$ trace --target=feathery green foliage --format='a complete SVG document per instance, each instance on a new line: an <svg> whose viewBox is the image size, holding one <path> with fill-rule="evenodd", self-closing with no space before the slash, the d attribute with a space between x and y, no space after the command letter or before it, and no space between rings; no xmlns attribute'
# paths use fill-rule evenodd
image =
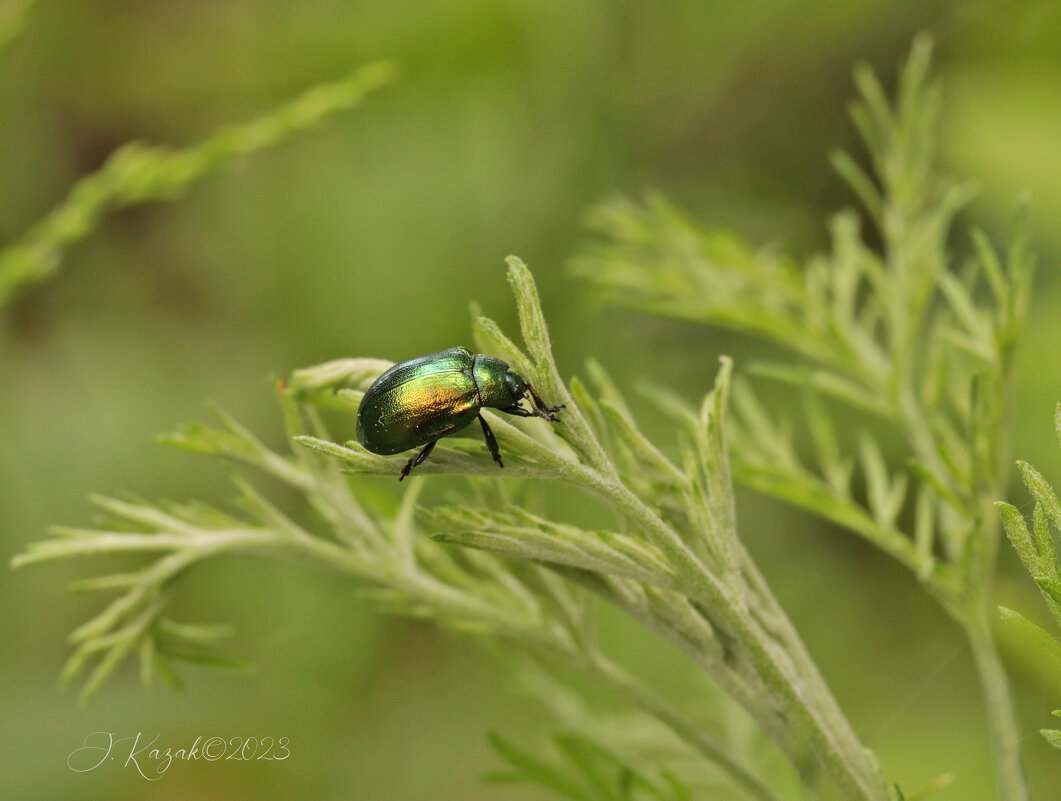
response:
<svg viewBox="0 0 1061 801"><path fill-rule="evenodd" d="M238 164L241 158L282 143L302 131L316 128L332 115L358 106L367 94L395 79L396 67L387 61L365 65L341 80L312 87L293 100L248 123L222 128L197 144L182 149L131 142L113 152L100 169L76 182L65 200L15 242L0 250L0 307L5 306L19 290L51 277L58 269L68 248L97 230L106 215L119 209L155 201L175 199L199 182Z"/></svg>
<svg viewBox="0 0 1061 801"><path fill-rule="evenodd" d="M385 514L363 503L347 474L397 476L397 461L368 453L355 442L335 443L324 425L322 409L352 415L362 392L387 362L350 358L299 371L277 388L293 452L277 453L220 410L217 426L191 425L165 439L169 444L228 460L278 479L304 495L316 522L304 523L281 511L238 471L232 472L243 512L237 515L200 503L178 505L95 499L115 521L101 530L59 528L52 539L30 545L14 564L103 553L146 553L153 558L142 570L80 582L81 589L118 590L119 597L73 635L76 649L66 674L69 679L96 658L83 694L93 693L126 655L139 652L144 675L171 675L173 660L219 661L215 628L172 623L163 614L178 575L202 560L230 552L312 560L364 582L367 595L389 610L435 619L444 625L503 644L534 658L575 668L668 727L692 754L717 767L746 798L777 798L755 769L732 754L723 731L718 736L640 682L608 656L595 636L593 595L623 611L687 654L743 708L788 759L816 798L890 799L872 754L859 743L797 635L736 535L732 489L724 439L730 368L725 360L713 391L684 419L679 462L673 462L641 434L622 397L598 364L588 367L591 384L561 382L532 276L521 261L509 259L509 279L517 300L525 349L520 348L486 317L475 320L476 345L510 361L551 403L566 403L560 423L550 427L489 417L507 463L502 476L481 442L446 437L418 472L468 474L476 498L467 504L428 509L417 507L419 481L414 481L396 514ZM556 784L572 767L582 775L572 786L600 778L614 798L680 798L679 787L641 761L635 770L583 738L556 741L568 764L564 769L538 762L532 770L520 749L496 743L522 777ZM589 531L526 511L502 482L516 475L558 481L583 489L615 513L615 530Z"/></svg>
<svg viewBox="0 0 1061 801"><path fill-rule="evenodd" d="M1025 462L1018 462L1024 483L1035 499L1031 531L1020 511L1013 505L1001 501L998 505L1006 534L1025 567L1038 587L1047 607L1057 626L1061 631L1061 570L1051 528L1061 532L1061 500L1040 472ZM1003 621L1018 638L1033 649L1055 674L1061 674L1061 643L1039 626L1017 612L1003 607L999 607ZM1040 733L1056 748L1061 749L1061 730L1043 729ZM1055 410L1055 431L1061 444L1061 403ZM1053 712L1055 716L1061 717L1060 709Z"/></svg>
<svg viewBox="0 0 1061 801"><path fill-rule="evenodd" d="M805 398L803 422L814 447L810 461L799 453L790 423L762 406L747 382L736 382L734 397L738 420L731 435L735 479L854 532L909 568L968 634L984 689L1003 797L1027 798L1018 757L1018 736L1006 680L990 630L990 594L999 538L998 519L990 504L1003 493L1006 481L1006 420L1014 351L1028 303L1033 265L1022 208L1005 249L999 253L982 230L970 232L968 254L959 261L950 251L953 218L971 196L969 188L939 173L933 154L940 93L928 78L931 44L925 36L914 43L892 104L873 72L863 66L854 73L860 97L849 110L870 155L871 173L847 153L834 153L831 162L857 195L883 246L870 246L855 211L842 211L831 220L832 250L800 263L773 250L753 247L733 233L704 229L660 196L638 204L623 199L597 207L588 222L602 235L575 263L575 271L593 284L609 302L647 312L727 328L769 340L795 355L790 362L753 366L752 374L798 387ZM866 433L854 448L836 433L826 403L843 405L865 415L894 442L903 443L909 471L890 467L878 439Z"/></svg>
<svg viewBox="0 0 1061 801"><path fill-rule="evenodd" d="M630 766L631 762L600 744L579 734L563 732L554 736L552 746L559 756L559 766L541 758L539 748L532 752L518 747L496 734L491 735L490 740L496 751L511 767L510 771L491 774L488 778L497 783L509 782L532 783L548 788L558 796L576 801L688 801L691 797L688 789L669 771L661 771L659 778L652 778Z"/></svg>

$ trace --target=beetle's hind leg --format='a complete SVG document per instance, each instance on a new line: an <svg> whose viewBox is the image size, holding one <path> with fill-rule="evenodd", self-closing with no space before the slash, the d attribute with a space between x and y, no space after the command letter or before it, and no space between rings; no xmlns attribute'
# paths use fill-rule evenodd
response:
<svg viewBox="0 0 1061 801"><path fill-rule="evenodd" d="M402 469L400 473L399 481L401 481L410 474L413 468L423 463L436 445L437 440L433 440L421 449L417 455L409 460Z"/></svg>
<svg viewBox="0 0 1061 801"><path fill-rule="evenodd" d="M484 437L488 448L494 460L499 467L503 467L500 451L494 433L481 414L476 417L481 425Z"/></svg>

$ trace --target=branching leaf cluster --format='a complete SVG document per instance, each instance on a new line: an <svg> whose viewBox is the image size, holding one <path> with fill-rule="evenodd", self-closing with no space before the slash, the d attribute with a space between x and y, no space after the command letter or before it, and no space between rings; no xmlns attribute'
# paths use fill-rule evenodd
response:
<svg viewBox="0 0 1061 801"><path fill-rule="evenodd" d="M1022 214L1004 254L998 253L982 230L972 231L969 258L956 270L948 249L953 218L971 196L970 189L937 173L933 150L939 91L927 79L930 42L919 39L902 73L894 107L868 67L855 71L860 98L850 109L874 165L871 176L848 153L835 153L831 161L860 198L884 248L879 252L867 244L855 212L842 211L831 220L832 250L800 264L769 249L755 249L732 233L704 229L659 196L639 205L623 199L597 208L589 223L606 238L588 248L575 265L612 303L759 335L794 353L793 361L753 365L752 374L795 386L805 399L802 422L814 445L811 463L799 454L792 423L766 411L747 384L737 386L735 400L741 423L733 438L736 479L815 513L868 538L921 577L956 615L990 575L996 527L986 522L983 497L998 497L1003 453L999 436L1013 349L1027 306L1032 266ZM910 472L890 469L879 440L865 433L855 445L840 441L827 402L846 405L893 429L907 443Z"/></svg>
<svg viewBox="0 0 1061 801"><path fill-rule="evenodd" d="M559 379L533 278L521 261L511 259L508 276L518 303L525 350L507 338L493 321L480 317L474 323L476 346L506 359L552 403L566 403L561 422L549 427L490 418L506 462L504 474L564 482L588 492L614 513L614 528L588 530L543 516L503 482L489 454L480 441L446 437L418 473L459 473L469 475L474 499L466 504L420 509L416 480L396 511L376 508L360 499L350 474L397 476L396 461L368 453L355 442L335 443L324 421L328 414L350 421L364 390L389 363L370 359L346 359L301 370L277 387L292 451L274 451L220 409L214 425L194 424L164 438L167 444L229 460L241 510L237 515L204 503L177 505L99 499L114 522L100 529L55 529L55 538L30 546L15 564L103 553L149 553L153 560L140 570L90 580L80 588L119 592L117 598L75 636L78 645L68 676L96 661L84 692L92 693L127 654L140 653L144 675L172 673L171 661L190 657L188 643L176 648L174 638L193 641L196 661L219 661L210 628L173 624L163 612L179 576L204 559L231 552L311 560L362 581L366 595L391 611L421 616L585 673L670 729L684 745L748 797L773 800L775 793L719 734L715 734L639 681L603 652L595 634L594 595L617 607L689 655L745 709L812 788L837 790L846 798L881 799L889 797L871 755L859 744L793 629L736 536L732 490L723 434L731 366L724 362L715 388L684 422L677 463L642 435L624 400L599 364L588 365L589 384ZM299 520L269 500L245 474L246 468L278 480L303 496L313 516ZM640 767L615 775L615 793L672 793Z"/></svg>
<svg viewBox="0 0 1061 801"><path fill-rule="evenodd" d="M990 589L999 537L997 517L989 504L1005 490L1007 410L1014 352L1028 303L1034 259L1028 251L1026 217L1021 207L1007 245L999 251L981 229L967 236L964 260L953 257L953 221L971 196L970 188L939 173L933 153L940 92L928 78L931 43L925 36L915 41L892 103L871 69L855 70L859 98L849 110L869 154L870 172L848 153L834 153L831 162L858 197L875 232L867 236L855 211L842 211L830 221L831 250L800 263L769 248L755 248L731 232L706 229L658 195L639 204L621 198L594 210L588 222L600 235L575 263L575 269L610 303L763 337L790 354L783 362L753 365L751 374L792 387L803 397L803 413L796 423L766 408L747 383L735 383L736 423L731 437L735 479L860 535L909 568L970 636L988 702L1004 797L1026 798L1017 757L1018 740L1004 676L990 633ZM864 416L870 431L887 431L888 448L870 432L850 443L834 425L838 406ZM808 457L792 431L808 431L812 456ZM897 454L906 460L902 467L888 466Z"/></svg>

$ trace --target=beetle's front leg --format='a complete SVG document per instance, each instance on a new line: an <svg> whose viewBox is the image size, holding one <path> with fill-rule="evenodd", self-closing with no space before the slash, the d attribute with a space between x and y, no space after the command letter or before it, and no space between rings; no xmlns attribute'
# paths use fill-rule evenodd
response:
<svg viewBox="0 0 1061 801"><path fill-rule="evenodd" d="M551 407L546 406L534 389L532 385L527 383L527 391L531 396L535 410L534 416L539 416L551 422L556 422L555 413L566 407L563 404Z"/></svg>
<svg viewBox="0 0 1061 801"><path fill-rule="evenodd" d="M480 422L486 443L494 460L499 467L503 467L500 451L494 433L480 413L477 418Z"/></svg>
<svg viewBox="0 0 1061 801"><path fill-rule="evenodd" d="M409 460L402 469L400 473L399 482L408 476L413 468L423 463L436 445L437 440L429 442L415 457L409 459Z"/></svg>
<svg viewBox="0 0 1061 801"><path fill-rule="evenodd" d="M518 403L508 407L499 409L501 412L515 416L524 417L537 417L539 415L532 411L525 409Z"/></svg>

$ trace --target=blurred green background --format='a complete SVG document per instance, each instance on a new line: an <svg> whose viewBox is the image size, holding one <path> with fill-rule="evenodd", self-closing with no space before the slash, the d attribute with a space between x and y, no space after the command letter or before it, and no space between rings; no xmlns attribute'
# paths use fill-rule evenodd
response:
<svg viewBox="0 0 1061 801"><path fill-rule="evenodd" d="M380 56L398 59L405 76L354 111L168 203L123 211L72 252L57 278L24 294L0 319L0 548L5 562L50 523L87 523L87 492L131 489L147 497L226 499L221 467L154 446L151 437L203 412L202 400L212 397L274 444L282 438L268 376L350 354L399 360L468 341L468 300L476 299L510 331L516 326L501 259L518 253L536 272L562 368L571 374L592 354L624 385L645 376L697 397L709 386L720 351L745 361L757 352L747 341L692 326L594 308L563 268L585 235L579 219L588 204L617 192L665 191L697 216L802 255L826 245L824 217L851 201L826 162L831 147L858 147L846 114L852 64L865 59L890 83L914 33L932 31L945 98L940 154L950 169L982 187L966 218L1002 232L1016 194L1029 188L1042 267L1020 368L1014 452L1061 482L1061 457L1051 431L1052 407L1061 397L1056 341L1061 289L1054 267L1061 250L1061 8L1055 2L898 2L881 0L651 3L538 0L423 0L415 2L196 0L149 2L40 0L24 35L0 61L0 242L10 242L61 199L71 184L128 139L187 145L222 124L250 119L303 89ZM96 611L101 600L62 592L87 566L64 564L0 573L0 799L534 799L536 790L482 785L480 774L499 765L483 736L491 728L527 742L548 720L486 655L426 624L382 618L357 601L349 582L299 566L229 560L198 570L181 585L176 602L184 618L238 623L236 649L259 665L249 678L188 669L188 693L140 687L131 669L121 671L86 710L55 689L69 631ZM994 784L977 684L960 635L906 575L868 545L746 493L740 502L741 531L865 742L879 753L887 776L911 790L946 770L957 777L938 799L991 798ZM156 784L116 767L78 775L65 766L66 755L94 730L155 733L175 747L198 736L288 736L293 755L287 762L177 764ZM1061 798L1061 757L1036 734L1061 701L1061 682L1012 657L1029 778L1035 798ZM610 637L628 661L681 699L700 690L692 668L615 625ZM999 599L1037 618L1041 604L1005 546ZM668 426L639 405L646 429L670 445ZM1011 499L1026 508L1025 492L1014 482Z"/></svg>

